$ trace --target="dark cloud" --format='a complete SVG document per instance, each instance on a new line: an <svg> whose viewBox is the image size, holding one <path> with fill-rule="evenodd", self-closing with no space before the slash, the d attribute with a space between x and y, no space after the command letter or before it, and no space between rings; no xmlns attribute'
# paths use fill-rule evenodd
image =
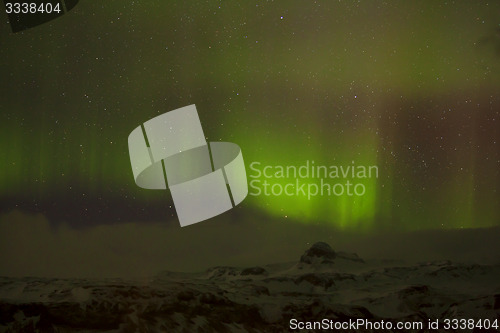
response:
<svg viewBox="0 0 500 333"><path fill-rule="evenodd" d="M104 225L75 230L63 224L54 229L43 215L30 215L18 210L0 216L0 276L92 277L132 277L149 276L163 270L182 271L199 271L215 265L251 266L277 262L297 261L303 251L318 240L327 241L335 250L356 252L365 259L394 259L414 261L449 259L464 262L500 262L499 228L382 233L374 235L344 232L324 226L282 222L277 220L243 217L239 220L214 220L183 228L157 223L134 222L112 225Z"/></svg>

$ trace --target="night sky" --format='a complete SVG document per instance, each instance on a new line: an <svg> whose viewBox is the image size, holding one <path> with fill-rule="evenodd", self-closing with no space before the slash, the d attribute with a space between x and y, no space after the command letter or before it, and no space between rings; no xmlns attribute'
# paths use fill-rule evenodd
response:
<svg viewBox="0 0 500 333"><path fill-rule="evenodd" d="M248 197L236 210L202 223L218 228L218 220L258 219L262 225L272 220L284 230L299 224L372 232L389 229L406 230L452 229L500 226L500 1L322 1L293 2L261 1L242 4L234 2L112 1L98 2L81 0L76 8L56 20L19 33L12 33L5 14L0 15L0 210L4 220L12 214L41 214L51 228L59 226L76 230L105 225L158 222L179 228L170 192L143 190L135 185L129 161L127 137L134 128L157 115L195 103L208 141L232 141L241 147L247 168L253 160L267 165L301 165L307 160L326 165L378 165L380 178L365 180L367 194L361 198L339 197Z"/></svg>

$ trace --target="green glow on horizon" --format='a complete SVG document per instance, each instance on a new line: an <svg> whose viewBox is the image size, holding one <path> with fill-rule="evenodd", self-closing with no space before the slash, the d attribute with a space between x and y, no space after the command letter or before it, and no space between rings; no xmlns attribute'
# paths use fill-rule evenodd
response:
<svg viewBox="0 0 500 333"><path fill-rule="evenodd" d="M0 99L0 198L58 198L75 189L116 200L128 194L140 204L156 196L169 197L166 193L141 191L134 184L128 155L127 136L138 125L162 112L196 103L208 141L231 141L241 146L246 166L255 160L265 165L302 165L307 159L319 165L377 165L380 178L360 180L367 187L364 197L326 196L308 199L301 196L249 197L240 205L301 223L323 223L346 229L374 230L380 227L408 229L461 228L498 225L500 218L500 195L496 186L500 181L498 118L500 82L500 67L497 53L500 3L461 2L451 5L443 1L377 3L281 4L202 3L188 1L181 3L157 3L147 12L133 11L113 3L82 3L72 15L17 35L2 31L1 72L6 79ZM84 13L97 13L90 21ZM118 11L123 17L115 21Z"/></svg>

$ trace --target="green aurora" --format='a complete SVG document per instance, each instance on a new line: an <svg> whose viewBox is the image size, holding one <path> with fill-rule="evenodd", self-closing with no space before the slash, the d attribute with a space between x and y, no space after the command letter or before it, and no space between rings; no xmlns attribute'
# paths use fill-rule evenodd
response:
<svg viewBox="0 0 500 333"><path fill-rule="evenodd" d="M63 219L70 220L88 210L98 210L122 221L128 218L122 206L134 205L140 210L153 206L173 214L170 193L142 190L134 185L127 149L127 135L139 124L159 114L190 104L196 104L208 139L234 142L241 146L249 175L249 165L256 160L264 165L302 165L307 160L324 165L377 165L380 177L360 180L367 189L362 197L250 196L240 205L249 212L258 210L289 223L322 223L345 229L370 230L386 228L419 229L484 227L500 224L500 2L479 1L297 2L206 3L150 1L146 3L110 1L103 4L83 0L73 11L54 21L17 34L10 33L6 22L0 30L1 55L0 134L0 184L1 212L21 207L48 215L69 200L76 209L67 209ZM285 184L290 179L274 179Z"/></svg>

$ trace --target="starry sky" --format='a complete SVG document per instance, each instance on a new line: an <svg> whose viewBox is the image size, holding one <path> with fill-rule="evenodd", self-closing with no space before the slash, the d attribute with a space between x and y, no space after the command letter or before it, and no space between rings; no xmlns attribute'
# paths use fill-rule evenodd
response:
<svg viewBox="0 0 500 333"><path fill-rule="evenodd" d="M11 32L5 14L0 15L0 213L19 211L44 215L52 226L64 223L75 229L136 221L160 221L175 227L178 223L170 192L141 190L134 183L128 155L127 138L132 129L155 116L186 105L196 104L207 140L235 142L241 147L247 167L253 161L271 165L301 165L307 160L326 165L347 165L351 163L379 166L379 178L364 181L368 192L363 198L341 197L248 197L235 211L213 219L237 219L242 216L276 220L283 225L310 224L365 231L393 228L404 230L473 228L500 226L500 3L495 1L321 1L299 2L259 1L246 3L211 1L107 1L103 3L83 0L72 11L51 22L15 34Z"/></svg>

